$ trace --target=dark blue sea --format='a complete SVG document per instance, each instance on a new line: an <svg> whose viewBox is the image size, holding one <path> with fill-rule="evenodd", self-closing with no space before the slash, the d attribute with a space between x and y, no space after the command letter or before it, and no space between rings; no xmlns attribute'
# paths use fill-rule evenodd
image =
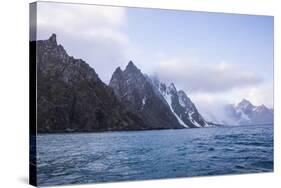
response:
<svg viewBox="0 0 281 188"><path fill-rule="evenodd" d="M261 126L244 126L191 129L171 130L136 131L122 132L87 133L49 134L39 134L37 137L37 154L38 186L80 183L88 183L153 179L200 176L230 174L269 172L273 171L273 125L263 125Z"/></svg>

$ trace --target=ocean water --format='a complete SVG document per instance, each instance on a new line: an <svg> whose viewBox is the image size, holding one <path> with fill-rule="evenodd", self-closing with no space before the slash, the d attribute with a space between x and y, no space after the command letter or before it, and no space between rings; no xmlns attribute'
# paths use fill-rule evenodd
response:
<svg viewBox="0 0 281 188"><path fill-rule="evenodd" d="M37 137L37 171L38 185L44 186L49 185L72 184L105 182L138 180L168 178L231 174L269 172L273 172L273 129L272 125L265 125L261 126L248 126L226 127L193 129L171 130L135 131L125 132L84 133L68 134L39 134Z"/></svg>

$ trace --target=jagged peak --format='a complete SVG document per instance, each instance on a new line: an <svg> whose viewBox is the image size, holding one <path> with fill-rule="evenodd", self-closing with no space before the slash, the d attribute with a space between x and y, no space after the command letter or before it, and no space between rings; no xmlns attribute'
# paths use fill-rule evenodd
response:
<svg viewBox="0 0 281 188"><path fill-rule="evenodd" d="M114 73L115 72L117 73L122 72L121 68L119 66L115 69Z"/></svg>
<svg viewBox="0 0 281 188"><path fill-rule="evenodd" d="M183 90L179 90L178 93L178 95L179 97L189 101L191 100L189 98Z"/></svg>
<svg viewBox="0 0 281 188"><path fill-rule="evenodd" d="M182 95L186 95L186 94L183 90L179 90L178 93Z"/></svg>
<svg viewBox="0 0 281 188"><path fill-rule="evenodd" d="M175 86L174 83L170 83L169 87L168 87L170 91L177 91Z"/></svg>
<svg viewBox="0 0 281 188"><path fill-rule="evenodd" d="M250 104L252 103L248 100L244 98L236 105L243 105Z"/></svg>
<svg viewBox="0 0 281 188"><path fill-rule="evenodd" d="M181 104L182 103L183 103L184 101L185 105L182 105L186 107L187 106L186 103L189 103L189 106L192 106L189 108L195 108L195 106L193 107L194 104L193 103L191 100L186 94L183 90L179 90L178 93L179 99Z"/></svg>
<svg viewBox="0 0 281 188"><path fill-rule="evenodd" d="M140 72L140 71L135 64L131 61L130 60L126 67L125 72Z"/></svg>
<svg viewBox="0 0 281 188"><path fill-rule="evenodd" d="M134 65L133 61L131 59L128 63L128 65Z"/></svg>
<svg viewBox="0 0 281 188"><path fill-rule="evenodd" d="M243 98L241 102L239 103L250 103L250 101L244 98Z"/></svg>
<svg viewBox="0 0 281 188"><path fill-rule="evenodd" d="M236 107L241 108L243 109L251 107L250 108L256 107L250 102L250 101L244 98L245 99L241 99L243 100L237 104Z"/></svg>
<svg viewBox="0 0 281 188"><path fill-rule="evenodd" d="M122 77L123 76L123 72L119 66L118 66L113 73L110 81L110 83L113 79Z"/></svg>
<svg viewBox="0 0 281 188"><path fill-rule="evenodd" d="M56 35L54 32L49 38L48 40L53 43L56 44L57 44Z"/></svg>
<svg viewBox="0 0 281 188"><path fill-rule="evenodd" d="M263 109L269 109L263 104L258 106L255 108L260 110Z"/></svg>
<svg viewBox="0 0 281 188"><path fill-rule="evenodd" d="M166 88L168 88L167 91L169 93L173 95L177 95L177 90L174 84L172 83L170 83L168 87Z"/></svg>
<svg viewBox="0 0 281 188"><path fill-rule="evenodd" d="M135 68L137 69L136 65L130 60L126 67L126 69L130 68L128 69Z"/></svg>

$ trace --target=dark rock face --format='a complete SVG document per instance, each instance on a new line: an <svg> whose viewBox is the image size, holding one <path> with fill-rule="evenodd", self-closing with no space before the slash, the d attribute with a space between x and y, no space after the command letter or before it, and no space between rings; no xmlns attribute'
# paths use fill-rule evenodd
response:
<svg viewBox="0 0 281 188"><path fill-rule="evenodd" d="M37 51L37 114L37 132L55 132L78 131L96 131L119 130L140 130L145 129L144 124L140 116L129 111L126 106L119 102L112 89L103 83L99 78L95 71L86 63L80 59L76 59L68 55L62 46L57 44L56 35L53 34L48 40L34 41L30 45L36 45Z"/></svg>
<svg viewBox="0 0 281 188"><path fill-rule="evenodd" d="M202 117L197 110L195 106L183 91L178 92L173 83L168 86L160 81L155 77L150 77L145 75L130 61L125 70L123 71L119 68L116 69L112 77L109 85L113 88L115 93L119 99L121 101L128 106L131 111L140 115L149 128L195 128L208 126L208 124Z"/></svg>
<svg viewBox="0 0 281 188"><path fill-rule="evenodd" d="M185 93L185 92L181 90L177 91L177 90L174 84L172 83L168 86L164 83L159 81L157 77L151 77L151 82L170 107L171 110L177 118L180 123L182 126L192 128L205 127L209 126L207 122L202 117L193 103L188 97Z"/></svg>
<svg viewBox="0 0 281 188"><path fill-rule="evenodd" d="M145 123L145 126L149 129L169 129L184 128L178 121L169 108L169 107L163 98L159 97L160 96L155 90L153 86L147 78L133 63L131 60L124 71L123 71L118 67L113 74L109 85L114 91L116 95L122 103L126 105L130 110L136 114L140 115Z"/></svg>
<svg viewBox="0 0 281 188"><path fill-rule="evenodd" d="M235 122L239 125L247 125L266 124L272 124L273 122L273 109L268 109L265 105L255 106L249 101L245 99L244 98L241 102L236 105L230 104L225 107L226 112L229 117Z"/></svg>

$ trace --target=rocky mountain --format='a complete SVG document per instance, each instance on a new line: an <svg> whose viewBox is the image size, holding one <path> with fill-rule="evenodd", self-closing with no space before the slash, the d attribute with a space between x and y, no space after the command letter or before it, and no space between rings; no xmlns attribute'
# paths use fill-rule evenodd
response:
<svg viewBox="0 0 281 188"><path fill-rule="evenodd" d="M123 71L118 67L113 74L109 86L112 87L118 98L135 113L139 114L145 122L147 126L155 128L195 128L209 126L202 117L197 110L195 106L183 91L177 91L177 90L173 83L168 86L155 78L150 78L149 76L145 75L130 61L124 71Z"/></svg>
<svg viewBox="0 0 281 188"><path fill-rule="evenodd" d="M169 106L170 109L178 120L182 126L191 128L206 127L210 126L204 119L200 114L194 104L186 94L183 90L179 90L178 92L174 84L172 83L168 85L162 82L156 77L151 77L150 80L157 92L162 96Z"/></svg>
<svg viewBox="0 0 281 188"><path fill-rule="evenodd" d="M272 124L273 122L273 109L267 108L265 105L255 106L249 101L245 99L242 100L242 101L237 104L230 104L225 107L225 110L227 115L235 124L242 125L246 125L265 124Z"/></svg>
<svg viewBox="0 0 281 188"><path fill-rule="evenodd" d="M150 129L168 129L172 128L175 129L180 128L184 128L178 121L172 112L167 104L163 99L159 97L152 85L143 73L130 61L126 67L127 68L123 71L118 67L114 72L110 81L109 85L114 91L119 100L129 108L133 112L141 116L144 122L146 127Z"/></svg>
<svg viewBox="0 0 281 188"><path fill-rule="evenodd" d="M37 132L92 132L99 131L132 130L167 129L194 128L211 126L203 118L183 90L178 91L173 83L168 85L144 74L130 61L123 72L119 66L114 72L110 81L109 86L103 83L94 69L81 59L77 59L68 55L62 45L57 44L56 36L54 33L49 39L30 42L30 49L36 49L36 57L37 81Z"/></svg>
<svg viewBox="0 0 281 188"><path fill-rule="evenodd" d="M54 33L48 40L30 41L30 49L36 48L36 57L37 73L37 132L55 132L78 131L96 131L119 130L142 130L146 128L142 119L139 115L132 112L117 99L112 89L101 81L93 68L82 60L69 56L62 46L57 44L56 37Z"/></svg>

